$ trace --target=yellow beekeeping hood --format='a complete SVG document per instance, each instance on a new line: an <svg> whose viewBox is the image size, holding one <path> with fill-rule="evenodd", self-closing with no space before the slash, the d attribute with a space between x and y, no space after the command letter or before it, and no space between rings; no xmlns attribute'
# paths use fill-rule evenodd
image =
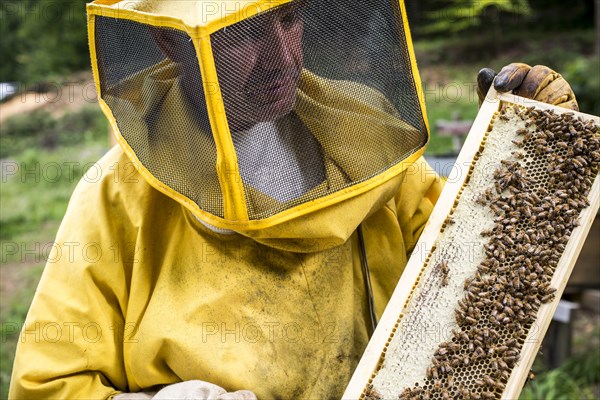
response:
<svg viewBox="0 0 600 400"><path fill-rule="evenodd" d="M87 5L92 64L102 109L110 120L122 147L150 185L183 204L202 222L216 228L250 232L271 227L339 205L385 186L421 155L429 137L422 96L403 3L392 0L205 1L201 0L154 1L144 0L127 1L99 0Z"/></svg>

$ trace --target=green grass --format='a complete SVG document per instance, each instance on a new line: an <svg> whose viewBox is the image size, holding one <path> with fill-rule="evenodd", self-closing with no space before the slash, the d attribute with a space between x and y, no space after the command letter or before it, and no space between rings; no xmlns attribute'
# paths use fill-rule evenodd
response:
<svg viewBox="0 0 600 400"><path fill-rule="evenodd" d="M600 339L600 325L597 325L593 331L589 334L578 338L574 345L575 352L570 359L558 368L551 370L544 366L539 357L534 364L534 371L538 371L538 376L533 380L528 382L521 393L520 400L534 400L543 399L548 400L597 399L600 385L600 349L597 344Z"/></svg>
<svg viewBox="0 0 600 400"><path fill-rule="evenodd" d="M48 111L41 109L12 117L0 124L0 139L2 143L0 150L0 158L5 158L22 152L28 149L50 149L93 142L100 131L106 132L107 126L106 120L95 104L83 106L78 112L68 113L59 118L54 118Z"/></svg>
<svg viewBox="0 0 600 400"><path fill-rule="evenodd" d="M44 259L48 249L45 245L52 242L65 211L73 189L88 168L103 155L107 148L107 124L97 107L87 106L80 111L55 120L47 113L38 113L32 117L32 123L26 119L33 113L3 123L0 138L2 153L2 172L0 190L0 240L2 248L2 257L0 269L2 276L2 301L0 305L0 319L2 340L0 344L0 398L7 398L15 350L19 337L18 330L22 325L44 266ZM49 136L55 142L47 146ZM42 123L37 130L35 123Z"/></svg>
<svg viewBox="0 0 600 400"><path fill-rule="evenodd" d="M102 155L105 149L102 144L90 142L90 143L62 147L55 150L43 150L29 149L10 159L3 161L5 174L0 191L2 201L0 205L0 224L2 228L0 235L0 239L4 241L21 241L25 239L36 239L27 236L37 231L47 222L60 220L64 214L65 208L74 186L81 178L88 167Z"/></svg>
<svg viewBox="0 0 600 400"><path fill-rule="evenodd" d="M452 152L452 137L440 136L435 123L440 120L452 120L455 116L461 120L473 121L477 115L478 109L477 102L470 102L467 97L462 97L455 100L443 97L436 93L426 94L426 98L427 116L429 121L431 133L431 139L430 144L427 150L429 154L447 154ZM440 93L444 93L444 89L440 86L438 90ZM461 82L455 82L450 85L459 85Z"/></svg>
<svg viewBox="0 0 600 400"><path fill-rule="evenodd" d="M2 306L0 309L0 333L2 340L0 347L0 398L5 400L8 396L8 391L16 347L19 339L19 329L21 328L33 297L34 292L44 267L43 263L22 264L17 272L13 271L9 274L4 270L2 280L10 279L12 284L19 286L14 288L14 293L11 289L10 294L2 293Z"/></svg>
<svg viewBox="0 0 600 400"><path fill-rule="evenodd" d="M475 84L478 67L469 65L457 66L431 67L421 69L422 78L428 119L431 133L431 141L426 153L433 155L439 155L453 153L452 138L439 135L436 123L440 120L451 120L456 118L461 120L474 121L478 111L478 102Z"/></svg>
<svg viewBox="0 0 600 400"><path fill-rule="evenodd" d="M435 126L437 120L450 120L457 114L461 120L473 120L477 114L476 77L479 70L484 67L489 67L498 71L504 66L512 62L522 62L532 65L545 65L561 73L575 92L581 111L586 113L600 115L600 61L590 53L595 39L593 30L570 31L567 36L562 32L528 32L525 37L523 31L507 32L503 33L500 44L503 51L498 54L490 44L495 39L486 34L476 35L467 40L462 37L453 37L417 40L414 45L424 90L428 117L432 136L428 154L446 154L452 151L452 139L439 136Z"/></svg>

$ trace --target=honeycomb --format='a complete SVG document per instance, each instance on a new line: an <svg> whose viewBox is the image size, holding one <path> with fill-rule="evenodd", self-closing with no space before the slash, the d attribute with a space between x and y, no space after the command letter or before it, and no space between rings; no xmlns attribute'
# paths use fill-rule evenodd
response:
<svg viewBox="0 0 600 400"><path fill-rule="evenodd" d="M600 160L600 128L591 120L585 120L569 112L559 113L503 102L494 116L474 159L466 173L467 177L417 279L382 354L382 359L361 399L500 399L518 359L523 345L536 331L535 322L541 305L554 299L556 290L550 283L572 231L579 223L580 212L589 205L588 196L597 173Z"/></svg>

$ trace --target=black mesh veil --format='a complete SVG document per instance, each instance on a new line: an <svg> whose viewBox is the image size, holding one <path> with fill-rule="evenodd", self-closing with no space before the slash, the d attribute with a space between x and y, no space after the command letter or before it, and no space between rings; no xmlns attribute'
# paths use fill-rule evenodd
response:
<svg viewBox="0 0 600 400"><path fill-rule="evenodd" d="M217 31L212 37L216 65L226 113L238 158L241 177L245 184L250 219L265 218L291 206L315 199L373 177L406 158L424 145L427 135L410 63L398 2L374 0L368 2L299 0ZM266 202L264 194L276 200ZM231 62L232 55L241 62ZM246 116L249 121L238 121Z"/></svg>
<svg viewBox="0 0 600 400"><path fill-rule="evenodd" d="M185 1L178 16L186 23L182 29L159 27L129 19L95 16L95 45L101 96L113 114L120 133L137 158L153 177L173 191L192 201L209 214L226 219L227 202L242 201L249 220L265 219L303 204L316 201L384 174L424 147L428 137L424 114L417 92L417 84L399 2L391 0L295 0L248 17L222 24L209 35L213 58L203 58L194 45L199 36L186 33L190 23ZM217 82L209 82L218 90L227 125L216 124L205 97L201 72L205 62L216 72ZM237 169L221 175L216 166L223 135L234 146ZM242 189L243 197L226 198L223 181L233 178ZM141 11L161 13L154 6Z"/></svg>
<svg viewBox="0 0 600 400"><path fill-rule="evenodd" d="M335 80L348 80L363 84L374 89L384 95L393 105L401 118L422 132L426 129L416 90L407 41L398 1L382 0L370 0L365 2L345 1L308 1L302 12L306 27L304 31L305 67L318 75ZM328 32L325 40L323 32Z"/></svg>
<svg viewBox="0 0 600 400"><path fill-rule="evenodd" d="M201 74L194 46L189 36L184 32L169 28L155 27L129 20L104 17L96 17L96 48L102 98L111 109L121 134L146 169L160 181L175 191L194 201L201 209L223 218L223 201L216 170L216 150L206 109Z"/></svg>

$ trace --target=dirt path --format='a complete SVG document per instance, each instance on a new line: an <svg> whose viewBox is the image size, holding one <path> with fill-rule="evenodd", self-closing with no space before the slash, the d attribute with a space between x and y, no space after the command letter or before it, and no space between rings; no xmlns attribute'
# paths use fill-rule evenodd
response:
<svg viewBox="0 0 600 400"><path fill-rule="evenodd" d="M62 84L49 84L50 90L44 93L28 92L24 92L16 95L12 98L4 103L0 104L0 123L13 116L33 111L39 109L43 109L49 111L54 117L59 117L68 112L73 112L78 110L85 105L97 102L97 94L91 72L86 72L73 75Z"/></svg>

